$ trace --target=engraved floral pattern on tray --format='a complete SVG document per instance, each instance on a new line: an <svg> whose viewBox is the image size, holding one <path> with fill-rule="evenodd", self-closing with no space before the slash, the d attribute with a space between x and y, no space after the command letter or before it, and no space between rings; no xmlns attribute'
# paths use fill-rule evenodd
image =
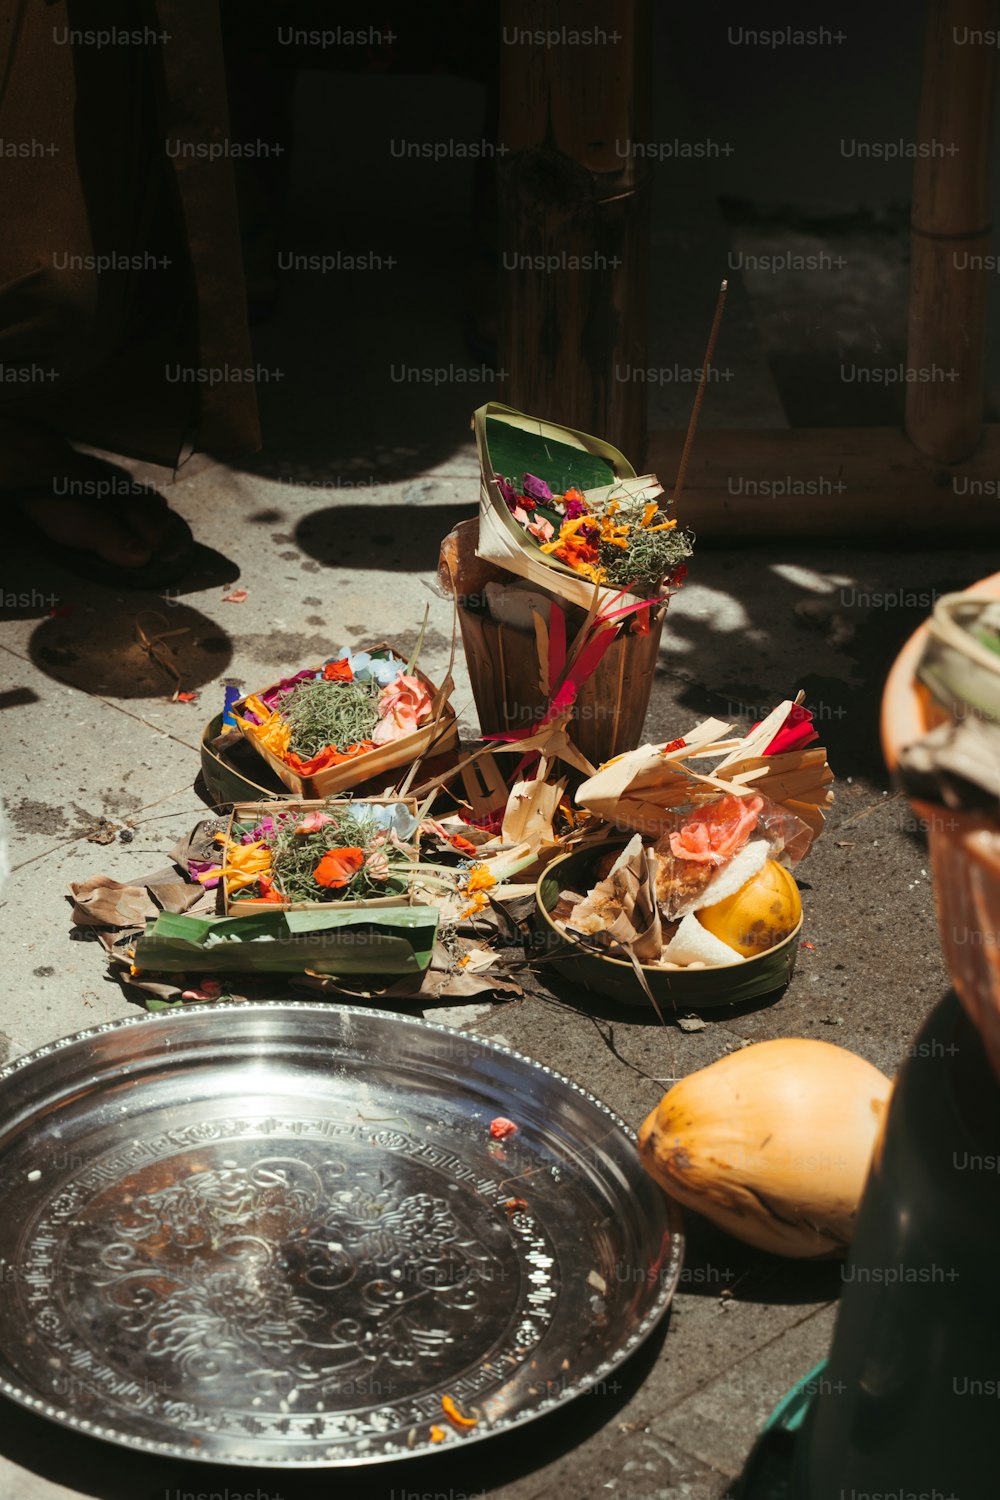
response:
<svg viewBox="0 0 1000 1500"><path fill-rule="evenodd" d="M261 1135L256 1131L192 1131L162 1154L130 1170L122 1160L93 1193L80 1185L49 1206L65 1223L58 1279L68 1290L60 1309L39 1308L38 1326L99 1398L112 1393L97 1350L116 1348L117 1374L130 1377L144 1409L193 1401L199 1409L286 1414L297 1423L309 1413L405 1405L429 1390L462 1389L472 1333L478 1354L508 1354L507 1365L539 1338L548 1317L554 1263L529 1218L504 1214L496 1177L459 1181L401 1131L345 1139L281 1139L281 1129Z"/></svg>

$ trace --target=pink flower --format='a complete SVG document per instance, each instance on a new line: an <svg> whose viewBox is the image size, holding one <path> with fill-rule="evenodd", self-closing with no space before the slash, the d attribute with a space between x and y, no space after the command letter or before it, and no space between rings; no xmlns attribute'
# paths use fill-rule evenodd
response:
<svg viewBox="0 0 1000 1500"><path fill-rule="evenodd" d="M670 851L675 858L719 866L731 859L743 846L756 826L763 804L763 798L756 796L744 798L727 793L720 798L694 811L679 828L669 834Z"/></svg>
<svg viewBox="0 0 1000 1500"><path fill-rule="evenodd" d="M529 526L529 521L528 513L518 503L512 511L513 518L520 524L524 526Z"/></svg>
<svg viewBox="0 0 1000 1500"><path fill-rule="evenodd" d="M554 528L552 524L544 518L540 518L528 525L527 530L540 541L544 543L550 541L554 534Z"/></svg>
<svg viewBox="0 0 1000 1500"><path fill-rule="evenodd" d="M222 986L220 981L206 978L202 980L200 986L182 991L181 999L186 1000L202 1001L215 999L221 994Z"/></svg>
<svg viewBox="0 0 1000 1500"><path fill-rule="evenodd" d="M430 710L432 701L427 687L417 677L401 673L394 683L383 689L378 704L380 720L371 737L375 744L386 744L414 732Z"/></svg>
<svg viewBox="0 0 1000 1500"><path fill-rule="evenodd" d="M268 709L273 710L276 705L279 695L305 681L315 679L319 674L313 669L304 669L294 674L282 679L272 688L258 696Z"/></svg>
<svg viewBox="0 0 1000 1500"><path fill-rule="evenodd" d="M388 879L389 871L388 858L383 850L375 850L370 854L365 862L364 871L371 879L382 881Z"/></svg>
<svg viewBox="0 0 1000 1500"><path fill-rule="evenodd" d="M333 821L331 815L318 811L314 811L307 814L297 826L295 830L296 834L310 834L318 831L327 824Z"/></svg>

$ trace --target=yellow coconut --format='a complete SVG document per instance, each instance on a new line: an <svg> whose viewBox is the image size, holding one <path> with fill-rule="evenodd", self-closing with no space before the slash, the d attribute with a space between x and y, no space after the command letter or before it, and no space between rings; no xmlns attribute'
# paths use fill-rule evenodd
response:
<svg viewBox="0 0 1000 1500"><path fill-rule="evenodd" d="M768 860L761 870L730 896L696 912L699 922L714 936L745 957L752 957L782 942L796 926L801 916L801 901L795 881L788 869L774 860Z"/></svg>
<svg viewBox="0 0 1000 1500"><path fill-rule="evenodd" d="M814 1258L841 1255L847 1248L891 1087L890 1081L867 1061L836 1045L809 1039L787 1039L754 1044L684 1078L669 1091L641 1127L637 1144L644 1167L672 1197L754 1247L793 1257Z"/></svg>

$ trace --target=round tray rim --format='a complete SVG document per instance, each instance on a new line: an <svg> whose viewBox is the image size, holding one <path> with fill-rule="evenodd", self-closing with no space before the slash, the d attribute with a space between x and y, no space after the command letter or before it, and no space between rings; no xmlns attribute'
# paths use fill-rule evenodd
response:
<svg viewBox="0 0 1000 1500"><path fill-rule="evenodd" d="M460 1447L501 1437L566 1405L620 1369L651 1335L668 1310L679 1285L685 1246L682 1214L677 1204L664 1192L662 1205L670 1240L669 1272L659 1271L657 1291L641 1321L614 1353L557 1395L545 1397L536 1406L481 1430L473 1429L439 1446L328 1457L293 1457L262 1460L260 1456L218 1455L181 1443L148 1439L84 1418L31 1393L0 1375L0 1396L77 1434L133 1451L220 1467L309 1472L365 1467L454 1452ZM0 1068L0 1091L7 1080L74 1044L137 1027L168 1027L205 1013L254 1013L272 1017L279 1012L312 1013L319 1017L337 1013L395 1022L476 1043L540 1072L577 1093L608 1117L635 1147L638 1134L607 1104L568 1076L510 1046L453 1026L378 1008L304 1000L257 1000L193 1003L182 1010L133 1015L102 1022L38 1046Z"/></svg>

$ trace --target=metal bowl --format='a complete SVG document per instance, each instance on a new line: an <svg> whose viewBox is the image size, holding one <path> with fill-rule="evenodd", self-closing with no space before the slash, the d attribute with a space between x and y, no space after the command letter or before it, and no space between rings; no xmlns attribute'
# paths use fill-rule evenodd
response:
<svg viewBox="0 0 1000 1500"><path fill-rule="evenodd" d="M257 1002L208 1006L106 1024L36 1051L0 1071L0 1392L61 1424L134 1449L236 1465L323 1467L397 1459L487 1438L549 1411L605 1380L650 1333L672 1300L683 1250L675 1209L641 1169L632 1132L604 1105L569 1080L503 1046L398 1014L317 1003ZM497 1140L489 1127L498 1115L515 1121L517 1132Z"/></svg>
<svg viewBox="0 0 1000 1500"><path fill-rule="evenodd" d="M542 956L553 956L552 971L621 1002L651 1009L631 962L597 952L569 938L551 917L562 890L586 890L593 882L593 870L604 852L622 847L620 840L610 840L557 858L548 865L536 884L537 929ZM752 1000L781 988L791 980L797 959L802 918L793 930L781 943L743 962L722 967L693 970L668 970L658 966L640 965L651 990L666 1016L676 1009L697 1010Z"/></svg>

